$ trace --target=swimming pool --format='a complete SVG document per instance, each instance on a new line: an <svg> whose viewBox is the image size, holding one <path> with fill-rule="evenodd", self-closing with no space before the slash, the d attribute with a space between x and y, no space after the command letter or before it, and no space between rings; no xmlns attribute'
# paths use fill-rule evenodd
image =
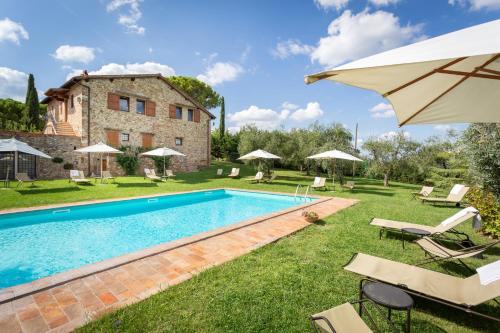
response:
<svg viewBox="0 0 500 333"><path fill-rule="evenodd" d="M117 256L236 223L303 204L303 200L296 199L292 196L222 189L146 198L124 200L102 203L0 215L0 288L17 285Z"/></svg>

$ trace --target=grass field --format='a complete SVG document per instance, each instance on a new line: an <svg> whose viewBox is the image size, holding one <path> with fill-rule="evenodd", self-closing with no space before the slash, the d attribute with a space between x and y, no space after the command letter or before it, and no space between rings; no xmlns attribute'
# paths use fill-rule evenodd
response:
<svg viewBox="0 0 500 333"><path fill-rule="evenodd" d="M341 269L355 252L361 252L408 263L414 263L424 259L423 252L414 244L409 244L403 251L399 235L389 234L387 238L378 239L378 229L368 225L370 219L375 216L424 224L434 225L455 212L457 208L424 205L410 197L410 192L419 186L396 183L385 189L379 180L355 179L358 188L353 191L320 192L324 195L361 199L360 203L327 218L295 234L217 267L210 269L187 281L138 303L109 314L81 328L82 332L311 332L308 317L312 314L356 298L360 277ZM39 182L32 188L0 190L0 209L55 203L219 187L227 187L276 191L293 193L297 184L310 184L312 179L298 172L279 170L275 184L252 184L242 179L216 178L215 171L219 164L199 173L183 174L165 183L155 184L138 177L119 178L117 184L77 186L64 181ZM493 323L447 307L417 299L412 315L412 332L460 332L495 331L499 328ZM434 264L426 268L444 272L443 267L453 274L460 276L470 275L460 266L451 262L441 266ZM466 262L477 267L500 258L499 249L491 249L483 260L471 259ZM500 307L493 301L477 309L500 317ZM469 222L460 228L470 234L477 243L485 243L489 240L473 232ZM398 324L404 323L404 315L393 316ZM251 168L243 168L243 176L254 173ZM229 171L230 165L224 163L225 170Z"/></svg>

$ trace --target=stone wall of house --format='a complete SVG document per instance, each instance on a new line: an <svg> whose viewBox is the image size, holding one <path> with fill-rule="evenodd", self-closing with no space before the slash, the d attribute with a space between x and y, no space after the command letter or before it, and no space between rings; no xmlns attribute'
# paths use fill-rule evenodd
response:
<svg viewBox="0 0 500 333"><path fill-rule="evenodd" d="M202 167L208 166L210 162L210 117L206 112L200 111L200 122L188 121L187 116L187 109L197 109L194 104L164 82L161 78L149 77L138 77L134 78L91 79L82 83L90 88L90 144L107 141L107 131L112 130L119 131L120 145L128 145L142 148L142 133L153 134L152 147L165 146L184 153L187 157L172 157L171 169L175 171L195 171ZM129 98L129 112L108 109L108 92ZM156 102L155 117L143 115L136 112L136 99ZM83 118L82 140L86 142L88 121L86 114L88 98L84 87L82 99ZM174 104L183 108L183 119L170 119L169 114L169 104ZM110 157L108 167L114 174L123 174L123 170L116 164L114 157ZM146 166L152 166L151 160L147 158L142 158L139 174L143 174L142 170ZM129 141L121 141L121 133L128 134ZM176 145L176 138L182 138L182 145Z"/></svg>
<svg viewBox="0 0 500 333"><path fill-rule="evenodd" d="M65 161L62 163L54 163L51 159L37 158L37 178L42 179L50 179L69 178L69 171L64 169L63 166L66 163L73 163L75 168L85 170L87 163L87 156L82 154L75 153L74 150L84 146L79 137L31 133L7 131L0 130L0 139L7 139L13 137L47 154L52 157L60 157Z"/></svg>

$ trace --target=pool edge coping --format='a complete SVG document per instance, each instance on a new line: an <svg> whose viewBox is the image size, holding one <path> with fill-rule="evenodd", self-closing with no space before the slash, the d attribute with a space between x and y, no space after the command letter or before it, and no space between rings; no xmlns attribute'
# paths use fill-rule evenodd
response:
<svg viewBox="0 0 500 333"><path fill-rule="evenodd" d="M80 279L143 259L224 234L252 225L264 222L272 218L280 216L335 199L343 199L351 201L355 204L360 200L352 199L309 195L317 200L275 212L228 225L194 235L163 243L136 251L96 262L22 284L0 289L0 305ZM161 196L221 190L229 190L293 196L288 193L271 191L238 189L236 188L213 188L209 189L167 193L143 196L127 197L125 199L136 199L157 197ZM71 206L79 206L92 204L118 201L122 201L125 198L113 198L100 200L86 201L74 203L67 203L54 207L54 205L38 206L35 209L23 208L17 211L10 211L9 213L36 211Z"/></svg>

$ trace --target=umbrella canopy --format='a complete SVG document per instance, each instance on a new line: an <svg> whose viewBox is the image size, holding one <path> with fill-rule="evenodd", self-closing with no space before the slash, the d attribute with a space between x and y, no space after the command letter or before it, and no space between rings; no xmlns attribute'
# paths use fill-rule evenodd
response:
<svg viewBox="0 0 500 333"><path fill-rule="evenodd" d="M102 183L103 162L102 155L111 153L114 154L122 154L123 152L119 150L109 146L101 142L98 143L94 145L90 146L89 146L75 150L75 152L82 153L99 153L100 155L100 169L101 181Z"/></svg>
<svg viewBox="0 0 500 333"><path fill-rule="evenodd" d="M270 153L266 151L259 149L260 150L256 150L238 158L240 160L246 160L265 159L280 159L282 158L278 156Z"/></svg>
<svg viewBox="0 0 500 333"><path fill-rule="evenodd" d="M75 152L84 153L123 153L123 152L119 150L109 146L101 142L98 143L94 145L90 146L89 146L75 150Z"/></svg>
<svg viewBox="0 0 500 333"><path fill-rule="evenodd" d="M162 147L140 154L142 156L156 156L163 157L163 167L164 171L163 174L165 177L166 171L166 159L164 159L168 156L187 156L184 154L169 148L165 147Z"/></svg>
<svg viewBox="0 0 500 333"><path fill-rule="evenodd" d="M362 160L352 155L336 150L330 150L332 151L328 151L321 153L317 154L307 157L307 159L316 159L320 160L331 159L339 159L355 161L362 161Z"/></svg>
<svg viewBox="0 0 500 333"><path fill-rule="evenodd" d="M161 147L141 154L139 155L150 156L158 156L162 157L169 156L187 156L184 154L169 148L165 147Z"/></svg>
<svg viewBox="0 0 500 333"><path fill-rule="evenodd" d="M378 92L390 101L394 109L399 125L416 124L471 122L495 123L500 121L500 68L500 19L496 20L381 53L346 64L320 73L306 76L305 83L312 83L323 79L327 79Z"/></svg>
<svg viewBox="0 0 500 333"><path fill-rule="evenodd" d="M23 142L19 141L14 138L10 138L12 139L0 139L0 152L17 152L29 154L34 155L45 158L51 158L50 156L34 148Z"/></svg>

